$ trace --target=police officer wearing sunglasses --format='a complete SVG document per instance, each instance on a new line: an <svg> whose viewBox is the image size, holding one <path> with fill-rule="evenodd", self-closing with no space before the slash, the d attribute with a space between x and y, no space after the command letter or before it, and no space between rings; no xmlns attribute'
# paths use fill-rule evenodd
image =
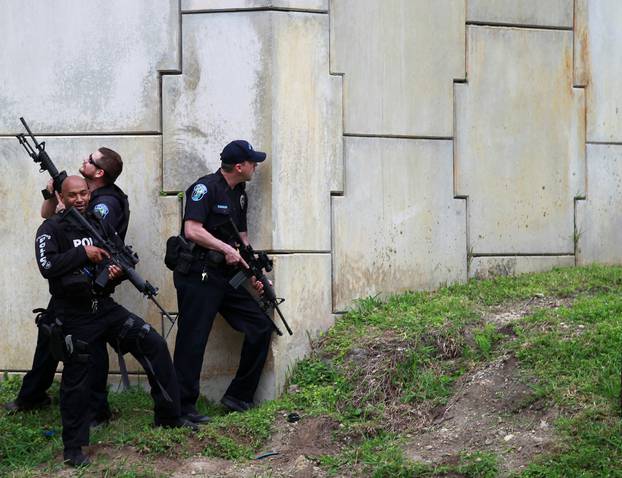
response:
<svg viewBox="0 0 622 478"><path fill-rule="evenodd" d="M123 170L123 162L121 156L115 151L105 147L101 147L84 159L79 171L87 183L91 198L87 212L95 213L124 239L127 231L130 214L128 199L124 192L114 183ZM5 408L11 412L25 411L50 405L51 400L47 392L53 381L59 362L50 354L48 337L43 331L39 330L32 368L24 377L17 399L6 404ZM91 399L91 419L94 426L108 421L112 415L107 399L107 379L109 362L106 348L96 362ZM64 206L59 203L57 194L44 201L41 208L42 217L51 218L57 209ZM49 305L44 320L49 321L55 320L53 311ZM51 179L47 190L53 192Z"/></svg>

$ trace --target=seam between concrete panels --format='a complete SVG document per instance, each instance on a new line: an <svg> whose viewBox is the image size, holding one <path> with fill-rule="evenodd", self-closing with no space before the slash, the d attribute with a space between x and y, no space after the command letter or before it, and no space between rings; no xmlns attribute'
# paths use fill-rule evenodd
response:
<svg viewBox="0 0 622 478"><path fill-rule="evenodd" d="M584 231L578 230L577 225L577 206L579 201L584 201L587 199L584 197L582 198L576 198L575 197L573 207L574 205L573 216L574 223L573 232L574 258L574 265L577 266L578 264L578 252L579 246L578 246L580 238Z"/></svg>
<svg viewBox="0 0 622 478"><path fill-rule="evenodd" d="M379 134L352 133L344 133L343 136L346 137L369 138L399 139L427 140L435 140L452 141L454 137L448 136L428 136L406 135Z"/></svg>
<svg viewBox="0 0 622 478"><path fill-rule="evenodd" d="M335 227L334 206L334 195L331 195L330 200L330 243L331 247L330 256L330 290L331 288L330 305L331 310L334 314L335 312L334 306L336 289L335 284L335 252L334 231ZM345 152L344 155L344 179L343 190L340 197L345 198Z"/></svg>
<svg viewBox="0 0 622 478"><path fill-rule="evenodd" d="M547 253L522 253L510 252L508 253L474 253L470 256L474 258L481 257L543 257L574 257L574 252Z"/></svg>
<svg viewBox="0 0 622 478"><path fill-rule="evenodd" d="M160 187L161 195L164 191L164 144L163 125L164 115L163 110L164 106L163 101L163 76L178 76L182 74L183 68L183 22L181 4L181 0L177 0L178 20L178 69L174 70L159 70L159 80L158 84L159 90L159 120L161 156L159 163L161 180ZM167 196L172 195L167 192L163 195Z"/></svg>
<svg viewBox="0 0 622 478"><path fill-rule="evenodd" d="M180 10L183 15L203 14L220 13L230 13L253 12L273 11L278 12L310 13L313 14L328 14L328 10L318 9L305 9L295 8L273 7L256 7L254 8L243 8L221 9L212 9L190 10Z"/></svg>
<svg viewBox="0 0 622 478"><path fill-rule="evenodd" d="M137 137L159 137L163 133L156 131L134 132L130 131L118 132L74 132L70 133L64 132L51 133L40 131L32 131L37 136L41 136L59 138L64 137L68 138L89 137L109 136L130 137L134 136ZM0 134L0 138L15 138L15 134Z"/></svg>
<svg viewBox="0 0 622 478"><path fill-rule="evenodd" d="M511 23L497 22L473 21L467 21L466 24L468 26L483 26L494 27L507 28L526 29L543 30L566 31L573 31L573 27L557 26L546 26L540 25Z"/></svg>
<svg viewBox="0 0 622 478"><path fill-rule="evenodd" d="M289 250L269 249L261 250L268 254L279 255L291 255L300 254L321 255L332 255L332 250Z"/></svg>
<svg viewBox="0 0 622 478"><path fill-rule="evenodd" d="M586 146L587 144L594 145L603 145L618 146L622 146L622 141L618 142L612 141L586 141Z"/></svg>

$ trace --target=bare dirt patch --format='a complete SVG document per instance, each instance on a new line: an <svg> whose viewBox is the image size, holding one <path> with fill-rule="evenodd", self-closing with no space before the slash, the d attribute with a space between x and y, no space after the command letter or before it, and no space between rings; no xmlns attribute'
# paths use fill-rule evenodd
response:
<svg viewBox="0 0 622 478"><path fill-rule="evenodd" d="M188 476L226 478L234 477L245 478L268 476L272 477L313 478L319 478L327 476L316 464L313 459L321 455L330 455L338 451L332 439L333 432L338 428L338 424L329 417L303 417L299 422L289 423L282 417L276 421L274 433L264 448L264 452L257 455L265 457L249 462L236 464L222 460L204 458L190 459L181 464L173 476L179 478Z"/></svg>
<svg viewBox="0 0 622 478"><path fill-rule="evenodd" d="M438 415L433 424L415 437L407 450L409 457L416 461L432 464L450 463L463 452L486 451L496 453L500 460L500 468L504 474L519 470L531 461L534 456L542 453L552 446L554 438L552 425L558 414L556 410L546 408L542 402L535 400L531 388L518 368L516 360L511 356L506 356L461 379L456 393L444 411Z"/></svg>
<svg viewBox="0 0 622 478"><path fill-rule="evenodd" d="M575 299L572 297L564 297L562 298L537 295L527 300L514 302L486 308L482 313L485 322L501 327L533 313L538 309L555 309L572 306Z"/></svg>
<svg viewBox="0 0 622 478"><path fill-rule="evenodd" d="M437 410L433 422L414 433L411 443L407 448L407 454L413 460L435 465L456 463L461 453L481 451L494 453L499 457L502 476L518 471L533 461L534 457L554 447L553 423L558 416L558 410L549 408L534 396L532 386L535 382L525 371L521 371L515 358L509 354L462 377L456 385L456 391L448 405ZM482 314L485 322L495 325L498 331L509 336L513 335L512 323L542 308L553 309L571 306L574 299L538 296L528 300L487 308Z"/></svg>

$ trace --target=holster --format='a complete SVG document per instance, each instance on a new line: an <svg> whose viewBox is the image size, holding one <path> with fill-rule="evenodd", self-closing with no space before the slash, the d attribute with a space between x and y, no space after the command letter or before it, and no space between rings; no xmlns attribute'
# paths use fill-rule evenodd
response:
<svg viewBox="0 0 622 478"><path fill-rule="evenodd" d="M184 274L188 274L193 261L193 252L195 244L193 242L186 240L182 235L168 237L166 244L166 249L164 261L166 266L171 270Z"/></svg>
<svg viewBox="0 0 622 478"><path fill-rule="evenodd" d="M49 342L50 352L53 358L59 361L65 362L70 361L87 362L89 357L88 343L78 339L74 339L71 335L64 335L62 327L62 322L57 318L49 323L40 322L39 326L43 332L49 336Z"/></svg>

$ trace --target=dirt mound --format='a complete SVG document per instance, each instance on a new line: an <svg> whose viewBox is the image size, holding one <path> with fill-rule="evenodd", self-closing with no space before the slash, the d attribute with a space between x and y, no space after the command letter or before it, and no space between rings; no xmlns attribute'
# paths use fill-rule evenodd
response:
<svg viewBox="0 0 622 478"><path fill-rule="evenodd" d="M543 402L536 400L528 379L518 368L516 359L511 356L506 356L461 379L457 387L457 391L451 401L435 419L433 424L417 434L407 451L408 456L413 460L430 464L441 464L454 463L462 452L486 451L496 453L500 458L500 468L503 475L519 470L535 456L547 450L553 443L552 423L557 417L557 411L545 408Z"/></svg>
<svg viewBox="0 0 622 478"><path fill-rule="evenodd" d="M173 476L178 478L192 476L200 477L229 478L247 478L265 476L276 478L282 477L301 478L317 478L327 476L324 472L318 468L311 458L323 455L332 454L338 452L331 436L339 425L329 417L303 417L299 422L289 423L284 417L276 422L274 432L270 440L258 457L263 457L247 463L235 464L222 460L203 458L187 460L178 468Z"/></svg>

